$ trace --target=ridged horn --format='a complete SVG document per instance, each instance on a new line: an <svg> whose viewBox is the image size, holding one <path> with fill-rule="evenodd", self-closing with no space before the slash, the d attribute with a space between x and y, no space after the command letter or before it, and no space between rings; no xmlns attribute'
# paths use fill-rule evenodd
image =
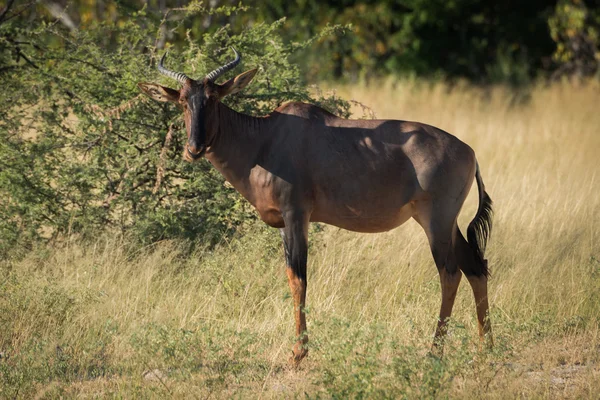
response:
<svg viewBox="0 0 600 400"><path fill-rule="evenodd" d="M157 66L160 73L176 80L183 84L185 84L187 80L191 79L185 75L185 74L177 72L172 71L165 68L163 64L165 59L168 52L165 52L161 58Z"/></svg>
<svg viewBox="0 0 600 400"><path fill-rule="evenodd" d="M206 79L213 81L220 76L230 70L234 68L239 64L241 60L241 56L240 55L235 49L236 48L231 47L231 48L235 54L236 58L232 61L218 68L206 75Z"/></svg>

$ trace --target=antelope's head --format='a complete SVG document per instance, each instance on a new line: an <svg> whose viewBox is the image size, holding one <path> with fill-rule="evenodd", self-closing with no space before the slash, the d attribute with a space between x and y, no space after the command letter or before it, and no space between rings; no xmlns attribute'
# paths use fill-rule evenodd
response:
<svg viewBox="0 0 600 400"><path fill-rule="evenodd" d="M216 103L229 94L237 93L248 85L256 73L257 69L247 71L222 84L218 84L214 81L226 72L237 66L241 62L241 57L234 48L235 59L211 72L199 80L194 80L183 74L166 69L164 65L165 53L158 64L159 72L182 83L182 88L178 90L151 83L137 83L141 90L152 99L163 102L173 102L183 109L186 129L188 138L184 154L186 160L192 162L203 156L209 143L207 143L207 130L215 126L216 113L214 113Z"/></svg>

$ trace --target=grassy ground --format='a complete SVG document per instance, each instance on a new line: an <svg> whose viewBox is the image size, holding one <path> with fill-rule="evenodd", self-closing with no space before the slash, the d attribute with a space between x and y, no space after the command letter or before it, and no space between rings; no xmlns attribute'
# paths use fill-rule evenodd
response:
<svg viewBox="0 0 600 400"><path fill-rule="evenodd" d="M472 293L465 282L460 287L444 359L429 357L428 353L440 300L439 280L422 231L413 220L391 232L375 235L355 234L332 227L311 234L308 297L309 357L297 371L286 366L293 338L292 304L288 289L278 232L258 227L251 234L224 244L212 251L171 242L134 250L123 237L100 238L92 244L71 243L62 249L38 250L23 260L0 261L0 398L104 397L137 398L281 398L300 397L323 398L596 398L600 390L600 197L596 188L600 147L599 85L539 87L519 95L501 88L485 90L463 86L427 85L389 81L366 87L341 87L339 94L371 106L378 117L425 121L455 134L475 149L486 186L495 203L495 226L487 253L493 276L490 289L491 313L496 345L492 352L479 351ZM474 189L459 220L463 229L475 213L477 203Z"/></svg>

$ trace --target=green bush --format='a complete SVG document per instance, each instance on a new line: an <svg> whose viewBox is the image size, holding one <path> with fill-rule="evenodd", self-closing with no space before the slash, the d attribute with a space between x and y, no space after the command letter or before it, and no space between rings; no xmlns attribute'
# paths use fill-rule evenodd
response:
<svg viewBox="0 0 600 400"><path fill-rule="evenodd" d="M340 29L330 27L305 42L284 45L278 33L284 20L268 24L256 23L235 33L228 25L198 38L181 29L183 22L208 16L244 13L246 9L238 7L205 8L199 3L193 3L186 8L171 12L160 21L141 10L115 22L95 23L85 30L70 32L55 23L49 23L38 17L25 29L19 19L0 20L0 74L3 84L0 100L4 105L0 111L0 255L12 249L26 250L39 239L54 239L74 234L89 236L105 229L133 232L143 243L174 237L193 238L202 237L212 243L229 234L254 215L240 196L225 185L222 177L205 161L191 165L183 162L181 155L185 135L180 111L172 105L157 103L141 95L136 85L139 81L156 81L175 87L177 83L160 76L154 66L164 50L156 48L167 31L180 46L169 53L168 67L198 78L232 58L229 46L234 45L243 55L242 65L230 75L255 67L260 70L252 85L243 93L226 100L228 105L244 113L263 115L287 100L301 100L319 104L338 114L347 115L349 105L337 99L328 97L313 98L301 80L299 68L288 61L289 56L324 35L333 34Z"/></svg>
<svg viewBox="0 0 600 400"><path fill-rule="evenodd" d="M552 60L556 67L553 73L554 78L565 76L587 77L597 75L600 71L600 52L598 48L600 44L600 11L595 7L586 7L585 3L579 0L559 0L556 5L553 15L548 20L550 35L556 44L556 48L552 56Z"/></svg>

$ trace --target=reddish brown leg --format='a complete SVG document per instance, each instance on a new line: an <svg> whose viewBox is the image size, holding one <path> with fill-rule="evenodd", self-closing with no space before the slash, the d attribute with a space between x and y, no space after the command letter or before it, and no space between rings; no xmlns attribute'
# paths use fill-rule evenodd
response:
<svg viewBox="0 0 600 400"><path fill-rule="evenodd" d="M296 365L307 355L308 351L307 345L308 341L305 313L306 290L307 286L306 273L308 241L308 228L309 220L307 214L295 212L284 213L285 228L280 230L283 240L286 259L288 280L294 303L294 314L296 326L296 333L297 341L292 349L293 354L290 360L291 364Z"/></svg>
<svg viewBox="0 0 600 400"><path fill-rule="evenodd" d="M451 315L458 288L462 275L461 271L456 271L453 273L449 273L445 268L441 268L439 271L442 293L442 300L439 318L432 348L432 352L439 355L443 352L443 342L447 332L447 325L448 319Z"/></svg>
<svg viewBox="0 0 600 400"><path fill-rule="evenodd" d="M290 362L295 365L299 363L308 353L307 345L308 341L308 337L306 331L306 320L304 310L306 295L306 280L301 278L295 274L292 268L288 267L287 270L288 280L294 303L294 314L296 326L296 333L297 341L293 348L293 353Z"/></svg>
<svg viewBox="0 0 600 400"><path fill-rule="evenodd" d="M480 341L481 345L485 343L488 348L493 348L493 338L489 316L488 293L487 283L488 281L487 277L483 276L466 276L473 290L475 300L478 322Z"/></svg>

